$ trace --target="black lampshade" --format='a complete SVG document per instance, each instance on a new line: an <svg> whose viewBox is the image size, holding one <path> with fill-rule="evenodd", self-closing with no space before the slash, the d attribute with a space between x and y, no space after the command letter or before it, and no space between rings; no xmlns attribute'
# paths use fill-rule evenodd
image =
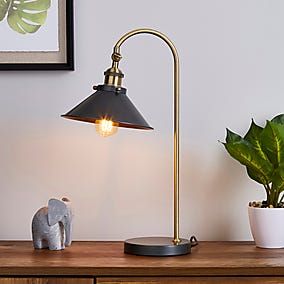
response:
<svg viewBox="0 0 284 284"><path fill-rule="evenodd" d="M117 126L122 127L141 129L153 129L145 120L134 105L127 96L125 88L118 88L113 86L107 85L99 85L96 89L97 91L82 102L70 111L61 117L86 122L95 123L99 120L104 119L109 119L113 121Z"/></svg>

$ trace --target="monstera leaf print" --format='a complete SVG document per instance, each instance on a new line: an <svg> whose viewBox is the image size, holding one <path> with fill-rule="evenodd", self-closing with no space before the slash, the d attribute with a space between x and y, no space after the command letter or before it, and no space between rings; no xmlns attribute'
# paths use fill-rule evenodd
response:
<svg viewBox="0 0 284 284"><path fill-rule="evenodd" d="M47 15L47 11L50 7L51 3L51 0L0 0L0 21L4 20L7 16L7 21L10 27L15 31L21 34L34 33L45 23Z"/></svg>

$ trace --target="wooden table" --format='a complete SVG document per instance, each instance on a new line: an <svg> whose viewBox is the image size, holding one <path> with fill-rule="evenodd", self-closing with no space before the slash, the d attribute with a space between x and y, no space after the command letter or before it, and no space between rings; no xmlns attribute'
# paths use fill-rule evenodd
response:
<svg viewBox="0 0 284 284"><path fill-rule="evenodd" d="M247 242L201 242L198 246L193 248L191 254L183 256L171 257L145 257L123 254L123 242L73 242L72 246L62 251L34 250L31 242L0 241L0 284L34 284L56 284L87 284L96 283L100 284L135 283L219 283L284 283L284 249L264 249L256 248L253 243Z"/></svg>

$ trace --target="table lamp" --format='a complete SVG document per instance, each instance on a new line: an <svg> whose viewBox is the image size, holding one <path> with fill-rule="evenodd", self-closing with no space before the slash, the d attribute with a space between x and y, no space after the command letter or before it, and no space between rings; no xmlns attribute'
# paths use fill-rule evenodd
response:
<svg viewBox="0 0 284 284"><path fill-rule="evenodd" d="M112 66L104 72L105 78L104 84L100 85L94 87L95 93L88 97L82 102L64 115L61 117L85 122L94 123L99 134L105 137L114 134L119 127L131 128L145 130L151 130L153 129L146 121L134 105L126 95L126 89L122 87L122 80L124 76L122 72L118 67L121 59L120 48L123 43L132 36L140 34L150 34L158 37L166 43L172 52L174 63L174 161L174 224L173 237L144 237L128 239L124 243L124 252L129 254L153 256L170 256L187 254L191 252L191 247L196 244L196 240L194 236L190 240L179 237L179 231L179 60L177 51L174 45L169 38L160 32L151 29L143 28L131 31L122 36L115 45L112 56Z"/></svg>

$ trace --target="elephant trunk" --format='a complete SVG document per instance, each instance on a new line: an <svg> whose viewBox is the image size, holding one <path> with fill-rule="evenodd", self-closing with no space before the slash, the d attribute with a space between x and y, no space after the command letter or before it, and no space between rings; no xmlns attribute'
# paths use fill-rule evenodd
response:
<svg viewBox="0 0 284 284"><path fill-rule="evenodd" d="M65 246L70 246L72 241L71 235L72 231L72 222L69 221L70 222L66 221L68 222L65 222L64 226L65 230Z"/></svg>

